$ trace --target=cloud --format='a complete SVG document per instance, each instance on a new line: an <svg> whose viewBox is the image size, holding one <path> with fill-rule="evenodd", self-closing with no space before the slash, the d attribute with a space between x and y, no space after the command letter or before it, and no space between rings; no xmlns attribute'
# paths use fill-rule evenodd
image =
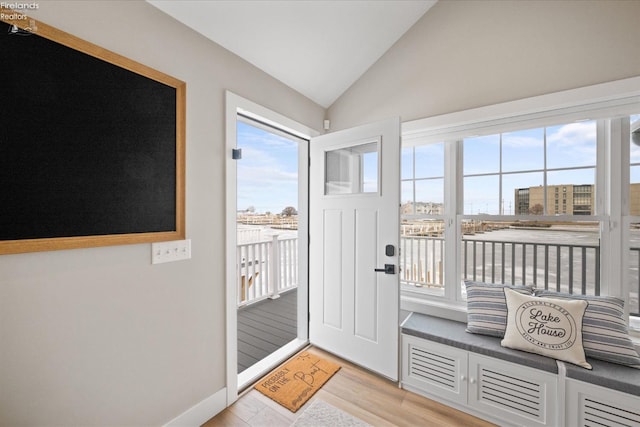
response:
<svg viewBox="0 0 640 427"><path fill-rule="evenodd" d="M595 121L589 121L587 122L579 122L548 128L547 139L548 143L556 143L573 146L577 146L594 143L597 135L597 129Z"/></svg>
<svg viewBox="0 0 640 427"><path fill-rule="evenodd" d="M245 209L249 206L254 206L257 212L270 212L279 213L287 206L298 207L298 142L290 140L248 125L243 124L238 126L238 132L237 145L243 149L242 159L237 163L237 204L239 209Z"/></svg>
<svg viewBox="0 0 640 427"><path fill-rule="evenodd" d="M254 127L243 123L238 123L237 132L237 139L243 143L247 143L251 145L262 145L272 147L289 147L296 146L298 142Z"/></svg>
<svg viewBox="0 0 640 427"><path fill-rule="evenodd" d="M543 139L544 135L542 129L531 130L507 133L503 134L503 150L506 148L517 148L521 149L525 148L542 149L544 141Z"/></svg>
<svg viewBox="0 0 640 427"><path fill-rule="evenodd" d="M573 123L557 127L548 128L547 141L549 148L554 148L558 151L562 151L568 153L592 158L595 165L596 142L597 132L596 122L591 121L589 122L583 122Z"/></svg>
<svg viewBox="0 0 640 427"><path fill-rule="evenodd" d="M238 175L237 179L240 184L251 183L258 187L261 186L280 184L284 182L289 182L297 184L298 180L298 175L295 173L283 171L274 167L266 166L260 166L262 167L243 168L238 170Z"/></svg>

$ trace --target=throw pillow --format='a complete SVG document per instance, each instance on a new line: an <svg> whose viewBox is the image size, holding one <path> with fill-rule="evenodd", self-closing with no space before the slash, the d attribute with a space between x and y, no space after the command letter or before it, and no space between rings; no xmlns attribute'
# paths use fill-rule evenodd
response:
<svg viewBox="0 0 640 427"><path fill-rule="evenodd" d="M588 304L585 300L566 300L536 297L524 295L506 288L504 291L508 307L507 325L504 338L501 342L501 346L539 354L572 363L591 370L591 365L586 361L582 341L582 320Z"/></svg>
<svg viewBox="0 0 640 427"><path fill-rule="evenodd" d="M640 358L628 334L628 330L624 315L624 300L615 297L575 295L550 291L537 291L537 296L561 299L580 299L588 302L583 321L583 344L586 356L635 368L640 369Z"/></svg>
<svg viewBox="0 0 640 427"><path fill-rule="evenodd" d="M506 326L507 310L505 297L503 289L508 288L527 295L532 295L534 288L531 286L516 286L501 284L492 284L481 282L465 281L467 296L467 332L492 336L500 337L504 336Z"/></svg>

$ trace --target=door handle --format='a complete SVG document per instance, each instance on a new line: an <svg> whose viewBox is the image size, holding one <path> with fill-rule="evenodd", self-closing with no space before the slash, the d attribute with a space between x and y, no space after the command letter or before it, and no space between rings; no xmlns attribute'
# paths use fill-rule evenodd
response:
<svg viewBox="0 0 640 427"><path fill-rule="evenodd" d="M373 270L376 272L383 272L386 274L395 274L395 265L393 264L386 264L385 263L384 268L377 268Z"/></svg>

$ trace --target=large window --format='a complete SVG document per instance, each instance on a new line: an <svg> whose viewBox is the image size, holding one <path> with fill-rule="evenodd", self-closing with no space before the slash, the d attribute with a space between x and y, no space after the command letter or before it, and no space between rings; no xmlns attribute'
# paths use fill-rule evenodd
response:
<svg viewBox="0 0 640 427"><path fill-rule="evenodd" d="M464 214L513 215L594 215L595 173L597 148L596 139L596 121L582 122L464 139L463 151L464 193Z"/></svg>
<svg viewBox="0 0 640 427"><path fill-rule="evenodd" d="M461 275L464 280L478 280L495 283L532 284L540 288L599 295L600 287L598 264L600 250L599 221L577 221L575 216L595 215L596 140L597 125L594 120L463 139L463 159L464 213L461 225Z"/></svg>
<svg viewBox="0 0 640 427"><path fill-rule="evenodd" d="M585 295L614 295L625 299L633 320L640 310L640 130L634 135L638 142L630 144L628 159L621 153L629 147L629 134L624 130L640 128L640 116L619 114L629 109L629 104L618 108L592 108L599 113L587 116L577 109L539 114L523 115L515 119L431 129L420 133L415 131L403 140L402 163L402 227L401 278L404 308L416 310L416 304L425 304L429 309L463 311L466 297L463 284L465 280L534 285L538 288ZM620 209L622 196L629 189L629 212ZM629 165L629 181L619 180L626 161ZM620 249L628 239L629 255L624 262Z"/></svg>

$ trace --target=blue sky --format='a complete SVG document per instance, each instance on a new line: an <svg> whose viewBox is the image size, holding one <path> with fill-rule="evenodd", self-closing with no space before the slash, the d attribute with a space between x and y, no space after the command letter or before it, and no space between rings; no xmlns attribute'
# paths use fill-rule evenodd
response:
<svg viewBox="0 0 640 427"><path fill-rule="evenodd" d="M502 154L500 150L500 135L489 135L465 139L464 145L463 172L465 176L464 183L464 214L476 214L480 213L499 214L501 210L505 214L513 214L515 209L514 202L514 189L543 185L544 176L540 170L545 168L544 128L540 128L507 133L502 134ZM588 168L562 171L548 171L547 176L547 184L593 184L595 180L596 146L596 125L594 121L586 121L547 128L547 169L584 167ZM416 178L431 178L423 181L416 181L416 200L442 203L444 199L444 143L416 147ZM406 179L411 177L412 168L409 149L403 151L402 178ZM409 200L412 190L410 182L404 182L402 200ZM502 200L500 200L500 183L498 174L501 170L501 154L502 156ZM638 159L640 162L640 150L638 150Z"/></svg>
<svg viewBox="0 0 640 427"><path fill-rule="evenodd" d="M544 175L540 170L545 168L544 128L505 133L502 136L502 170L503 174L502 191L502 201L499 196L499 179L497 175L473 177L466 177L464 183L464 214L486 213L491 214L500 214L500 202L504 214L515 214L514 189L544 185ZM547 176L547 185L566 184L595 184L596 146L596 121L586 121L547 128L546 169L585 167L589 168L561 171L548 171ZM492 135L466 139L464 145L464 175L488 173L500 172L500 135Z"/></svg>
<svg viewBox="0 0 640 427"><path fill-rule="evenodd" d="M242 159L237 162L237 210L243 210L252 205L257 213L267 212L280 213L285 207L292 206L298 210L298 142L262 130L242 122L237 122L237 146L242 149Z"/></svg>
<svg viewBox="0 0 640 427"><path fill-rule="evenodd" d="M268 132L238 121L238 147L243 148L243 159L238 162L238 209L243 210L253 206L257 212L279 213L287 206L293 206L298 209L297 195L298 187L298 142ZM593 121L566 124L547 128L547 169L582 167L589 168L563 171L548 171L547 184L593 184L595 180L596 144L596 125ZM503 133L503 172L536 170L544 168L544 128ZM444 144L430 144L415 147L416 165L416 178L430 178L416 183L416 201L444 202ZM488 213L497 215L500 210L498 175L466 176L464 184L464 214ZM464 175L497 173L500 169L500 147L498 134L465 139L464 148ZM543 185L543 175L540 171L504 174L502 201L504 214L514 214L514 189ZM640 183L640 146L631 144L630 152L631 162L639 165L631 167L631 182ZM401 175L403 179L411 178L413 167L409 150L404 149L402 155ZM375 188L375 166L369 165L365 178L369 192ZM409 182L402 182L402 202L407 201L412 191ZM633 122L640 119L640 115L630 117Z"/></svg>

